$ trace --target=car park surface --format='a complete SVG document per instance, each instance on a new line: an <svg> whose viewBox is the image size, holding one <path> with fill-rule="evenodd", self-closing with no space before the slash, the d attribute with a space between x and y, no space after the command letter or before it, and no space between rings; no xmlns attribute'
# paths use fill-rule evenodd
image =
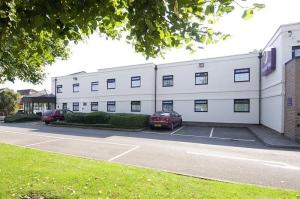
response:
<svg viewBox="0 0 300 199"><path fill-rule="evenodd" d="M145 130L141 132L132 132L92 129L72 128L48 126L40 122L29 122L31 123L13 124L0 123L0 142L22 146L42 150L120 163L158 169L188 175L207 178L255 184L300 190L299 175L300 177L300 152L291 150L282 150L267 148L250 133L247 128L184 126L177 128L172 131L163 129L161 130Z"/></svg>

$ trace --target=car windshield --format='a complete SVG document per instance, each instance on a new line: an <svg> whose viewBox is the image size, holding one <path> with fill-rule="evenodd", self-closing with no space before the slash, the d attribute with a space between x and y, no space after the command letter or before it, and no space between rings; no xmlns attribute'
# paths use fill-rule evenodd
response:
<svg viewBox="0 0 300 199"><path fill-rule="evenodd" d="M158 116L170 116L170 113L168 112L164 112L161 111L157 112L153 115Z"/></svg>
<svg viewBox="0 0 300 199"><path fill-rule="evenodd" d="M52 110L48 110L44 112L43 115L43 116L47 116L51 114L52 112Z"/></svg>

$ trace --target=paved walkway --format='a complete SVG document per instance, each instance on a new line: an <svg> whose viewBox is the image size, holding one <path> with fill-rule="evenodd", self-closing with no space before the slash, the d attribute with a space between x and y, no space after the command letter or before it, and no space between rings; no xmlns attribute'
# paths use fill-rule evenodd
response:
<svg viewBox="0 0 300 199"><path fill-rule="evenodd" d="M273 130L263 126L255 125L250 125L252 126L248 126L249 130L262 142L267 146L271 147L280 148L299 149L300 149L300 143L293 141Z"/></svg>

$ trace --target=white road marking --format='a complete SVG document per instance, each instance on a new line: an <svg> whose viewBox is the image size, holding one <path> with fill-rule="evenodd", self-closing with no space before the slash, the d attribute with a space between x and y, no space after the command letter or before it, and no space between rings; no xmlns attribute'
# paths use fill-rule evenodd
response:
<svg viewBox="0 0 300 199"><path fill-rule="evenodd" d="M269 166L281 168L285 169L289 169L300 170L300 167L294 166L288 164L283 162L273 161L262 160L258 159L248 158L238 157L229 155L217 154L208 153L196 152L187 152L187 154L198 155L210 157L213 157L227 159L236 160L249 161L261 163L264 165Z"/></svg>
<svg viewBox="0 0 300 199"><path fill-rule="evenodd" d="M0 131L0 133L11 133L15 134L28 135L40 137L45 137L49 138L60 139L76 141L88 142L97 143L107 144L123 146L135 147L137 145L127 144L111 142L102 141L94 140L78 139L74 138L62 137L57 136L41 135L33 133L16 132L14 131Z"/></svg>
<svg viewBox="0 0 300 199"><path fill-rule="evenodd" d="M185 127L183 126L179 128L178 129L173 131L173 132L170 133L170 135L172 135L181 130Z"/></svg>
<svg viewBox="0 0 300 199"><path fill-rule="evenodd" d="M239 139L227 138L219 137L215 137L201 136L193 135L177 134L173 134L176 136L191 137L202 138L213 139L228 140L244 141L247 142L254 142L257 140Z"/></svg>
<svg viewBox="0 0 300 199"><path fill-rule="evenodd" d="M108 161L110 161L110 162L127 154L139 148L139 146L135 146L135 147L124 152L120 154L109 159Z"/></svg>
<svg viewBox="0 0 300 199"><path fill-rule="evenodd" d="M45 141L34 143L26 145L23 146L28 147L42 144L47 143L54 142L59 140L63 140L63 138L56 138L58 139L53 139Z"/></svg>
<svg viewBox="0 0 300 199"><path fill-rule="evenodd" d="M214 127L212 127L210 134L209 138L210 137L211 138L213 134L214 130Z"/></svg>

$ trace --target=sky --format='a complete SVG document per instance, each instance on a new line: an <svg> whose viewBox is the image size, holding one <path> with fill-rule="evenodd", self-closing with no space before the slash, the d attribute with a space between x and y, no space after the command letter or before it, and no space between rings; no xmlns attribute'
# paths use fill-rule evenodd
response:
<svg viewBox="0 0 300 199"><path fill-rule="evenodd" d="M248 53L254 50L258 50L264 47L280 25L284 24L300 22L300 14L299 10L300 4L300 0L250 0L249 3L256 2L265 4L267 8L255 13L254 17L250 20L241 19L242 11L238 9L222 18L214 27L215 29L231 35L231 37L225 41L221 41L216 44L207 46L203 49L199 50L192 54L184 49L169 49L163 58L159 58L146 60L142 55L135 52L132 46L124 41L115 41L101 37L97 34L91 35L89 39L78 44L70 46L71 50L71 56L66 60L59 60L51 65L45 66L46 77L41 85L35 85L17 80L13 83L7 82L0 84L0 88L7 87L15 90L31 88L37 90L45 89L50 90L51 86L51 77L61 76L81 71L93 72L100 68L104 68L146 63L152 62L156 64L205 58L239 54Z"/></svg>

